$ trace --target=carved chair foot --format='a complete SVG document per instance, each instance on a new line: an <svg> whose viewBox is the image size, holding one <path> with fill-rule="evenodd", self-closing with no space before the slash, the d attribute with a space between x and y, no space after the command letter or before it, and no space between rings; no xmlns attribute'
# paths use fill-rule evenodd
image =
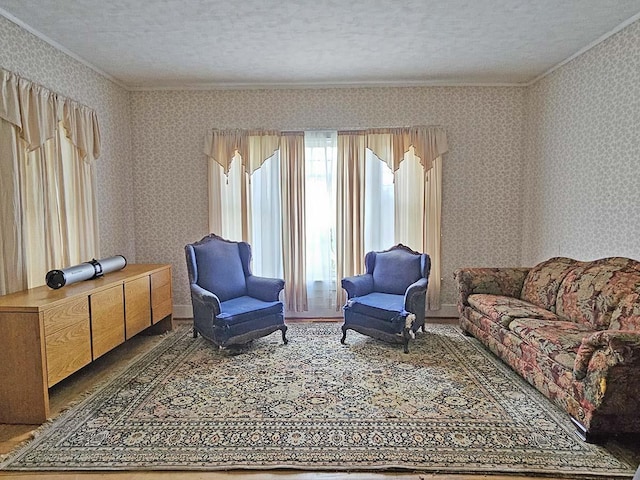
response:
<svg viewBox="0 0 640 480"><path fill-rule="evenodd" d="M343 333L342 337L340 341L343 345L345 344L347 332L347 330L343 325L342 329Z"/></svg>
<svg viewBox="0 0 640 480"><path fill-rule="evenodd" d="M286 326L281 329L282 333L282 340L285 345L289 344L288 343L288 339L287 341L286 334L287 328Z"/></svg>

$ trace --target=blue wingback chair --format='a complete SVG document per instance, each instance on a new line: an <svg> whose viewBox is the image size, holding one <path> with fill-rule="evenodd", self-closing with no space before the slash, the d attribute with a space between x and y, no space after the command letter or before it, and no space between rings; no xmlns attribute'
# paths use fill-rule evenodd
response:
<svg viewBox="0 0 640 480"><path fill-rule="evenodd" d="M251 246L245 242L235 242L224 239L214 234L210 234L199 241L185 246L186 259L192 300L194 325L193 330L194 339L199 333L204 337L220 347L244 344L254 339L268 335L277 330L281 330L283 342L287 344L286 333L287 328L284 323L283 304L278 297L284 286L284 281L280 279L252 276L250 265L251 261Z"/></svg>
<svg viewBox="0 0 640 480"><path fill-rule="evenodd" d="M343 309L344 313L343 335L341 341L344 345L348 329L385 341L404 344L404 352L408 353L409 338L415 338L415 333L420 327L424 328L426 293L431 264L429 255L416 252L401 243L387 250L378 252L368 252L365 257L365 274L349 277L342 279L342 288L346 290L348 299Z"/></svg>

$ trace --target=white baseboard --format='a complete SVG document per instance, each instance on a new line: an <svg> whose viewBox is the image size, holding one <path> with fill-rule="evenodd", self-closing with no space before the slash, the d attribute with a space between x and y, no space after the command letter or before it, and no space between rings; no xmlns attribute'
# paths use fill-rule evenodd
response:
<svg viewBox="0 0 640 480"><path fill-rule="evenodd" d="M441 305L441 310L431 310L427 312L427 318L458 318L458 313L456 305L450 304ZM285 314L287 318L342 318L342 311L337 312L325 312L320 315L311 315L305 312L293 312ZM193 311L191 305L173 305L173 318L193 318Z"/></svg>
<svg viewBox="0 0 640 480"><path fill-rule="evenodd" d="M442 304L440 310L428 310L426 314L426 318L458 318L459 314L457 309L457 305L453 304Z"/></svg>
<svg viewBox="0 0 640 480"><path fill-rule="evenodd" d="M189 319L193 318L193 312L192 305L173 305L173 317L180 319Z"/></svg>

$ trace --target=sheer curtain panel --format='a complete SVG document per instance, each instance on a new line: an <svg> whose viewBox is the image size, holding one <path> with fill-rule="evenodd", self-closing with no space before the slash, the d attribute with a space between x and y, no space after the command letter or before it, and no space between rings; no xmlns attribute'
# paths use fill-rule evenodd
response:
<svg viewBox="0 0 640 480"><path fill-rule="evenodd" d="M306 131L305 136L305 211L306 277L309 313L314 316L323 316L334 315L336 310L336 180L336 150L337 144L336 131Z"/></svg>

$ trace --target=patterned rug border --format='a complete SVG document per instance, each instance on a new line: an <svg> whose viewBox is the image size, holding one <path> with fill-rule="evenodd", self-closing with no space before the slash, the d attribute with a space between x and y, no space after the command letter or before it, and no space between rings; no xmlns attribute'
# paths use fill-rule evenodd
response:
<svg viewBox="0 0 640 480"><path fill-rule="evenodd" d="M629 459L617 459L630 468L626 471L599 473L589 469L579 469L570 473L551 469L524 467L514 465L500 469L478 465L468 468L424 465L420 466L389 462L388 464L358 465L310 464L306 463L284 462L260 465L259 464L247 465L234 463L214 465L145 465L138 462L126 463L110 466L101 466L95 469L48 466L44 467L17 466L12 464L39 445L60 426L69 421L103 392L122 381L140 367L160 357L192 333L188 325L177 325L173 331L162 335L161 339L147 351L138 354L106 379L98 383L65 408L57 417L50 419L34 431L31 438L7 454L0 456L0 470L5 471L57 472L64 471L86 472L143 471L255 471L281 470L310 471L431 473L493 475L535 476L540 478L549 477L586 480L601 480L605 478L631 478L635 471ZM454 332L475 348L483 356L510 379L514 372L487 350L474 338L464 337L457 326L445 324L429 324L429 333L440 330ZM550 409L544 411L552 416L554 421L568 433L573 435L573 428L560 410L549 402ZM513 381L519 381L537 401L549 401L518 376ZM321 325L317 323L296 323L291 325L295 329ZM375 420L370 423L377 424L379 420ZM366 340L370 342L378 342L371 339ZM287 422L296 423L295 419ZM350 335L360 335L351 332Z"/></svg>

